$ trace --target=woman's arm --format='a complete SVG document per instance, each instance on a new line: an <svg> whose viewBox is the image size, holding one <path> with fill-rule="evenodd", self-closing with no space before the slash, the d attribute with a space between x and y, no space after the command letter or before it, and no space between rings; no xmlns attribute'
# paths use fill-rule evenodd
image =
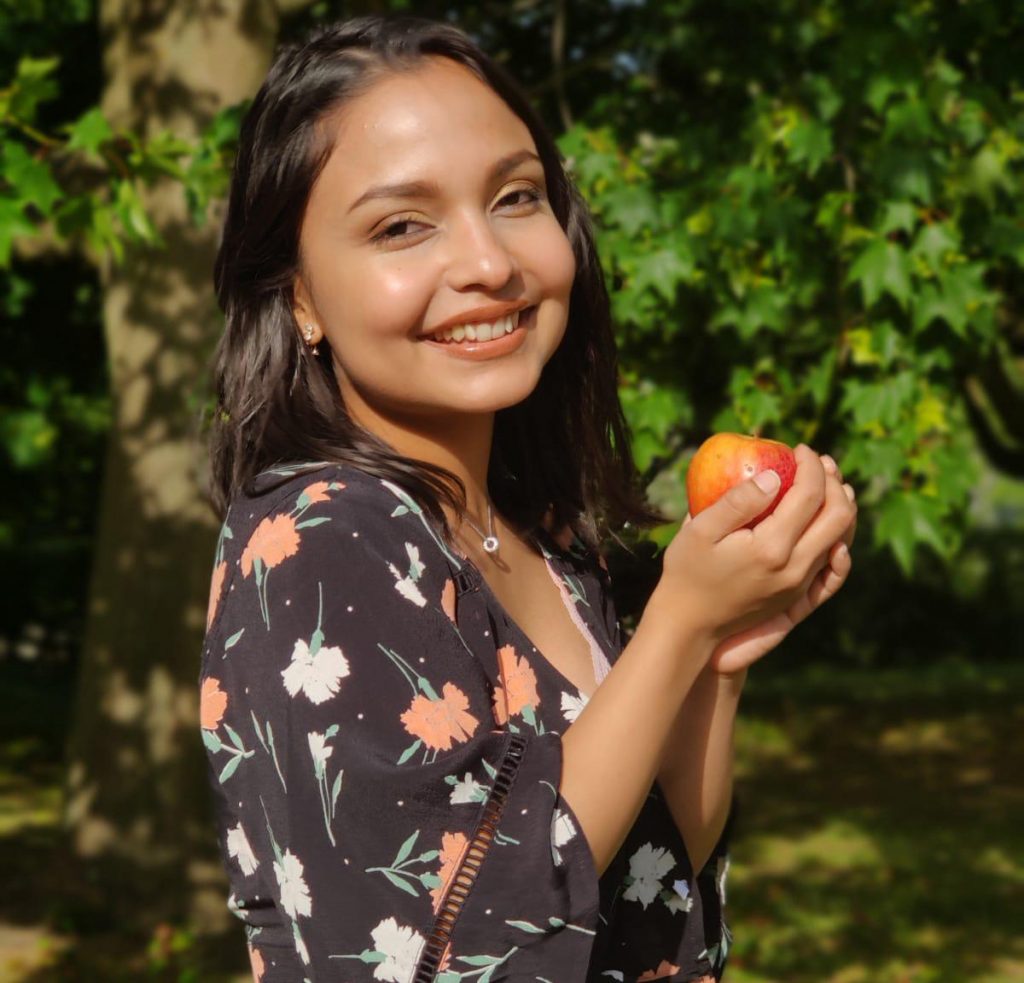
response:
<svg viewBox="0 0 1024 983"><path fill-rule="evenodd" d="M746 678L746 669L730 675L723 675L705 666L691 688L673 725L664 760L656 778L686 846L694 875L698 874L710 856L723 831L732 800L734 751L734 725L738 704Z"/></svg>

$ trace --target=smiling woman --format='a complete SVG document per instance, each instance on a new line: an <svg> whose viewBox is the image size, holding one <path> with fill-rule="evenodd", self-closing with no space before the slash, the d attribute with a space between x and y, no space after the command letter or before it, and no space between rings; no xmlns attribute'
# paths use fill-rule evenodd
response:
<svg viewBox="0 0 1024 983"><path fill-rule="evenodd" d="M280 52L244 120L214 281L226 324L212 370L218 403L211 430L212 496L223 522L213 570L200 678L201 722L233 912L245 923L256 983L370 979L409 983L496 980L719 979L730 938L722 916L727 833L701 812L723 785L680 780L670 803L655 779L672 723L711 647L657 604L626 647L600 545L618 527L663 522L641 492L618 394L615 342L589 218L550 137L513 81L456 28L415 18L371 17L330 25ZM701 821L692 855L681 832L690 813ZM695 737L693 760L721 742Z"/></svg>

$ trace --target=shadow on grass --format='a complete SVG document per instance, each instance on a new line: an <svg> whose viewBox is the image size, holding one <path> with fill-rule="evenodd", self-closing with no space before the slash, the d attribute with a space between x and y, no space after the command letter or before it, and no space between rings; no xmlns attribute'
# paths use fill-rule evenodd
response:
<svg viewBox="0 0 1024 983"><path fill-rule="evenodd" d="M1024 939L1020 931L1024 900L1024 792L1021 787L1024 667L950 662L897 670L762 666L751 672L737 727L737 790L741 803L728 882L726 915L735 936L726 978L729 983L999 983L1024 980ZM16 983L63 983L149 981L223 983L247 978L242 926L211 938L170 926L150 939L82 921L63 899L60 875L48 861L58 837L61 724L65 692L40 676L8 686L10 714L0 725L0 864L6 888L0 895L0 980Z"/></svg>
<svg viewBox="0 0 1024 983"><path fill-rule="evenodd" d="M771 980L787 983L1024 980L1024 938L1020 931L1024 902L1024 791L1021 787L1024 671L1006 665L983 668L951 662L912 670L875 670L777 674L748 683L737 732L737 791L743 808L732 851L727 917L734 931L731 974L737 982Z"/></svg>

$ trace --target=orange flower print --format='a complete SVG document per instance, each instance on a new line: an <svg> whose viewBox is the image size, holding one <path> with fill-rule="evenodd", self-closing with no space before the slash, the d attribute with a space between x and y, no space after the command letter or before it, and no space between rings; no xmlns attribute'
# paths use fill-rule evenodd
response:
<svg viewBox="0 0 1024 983"><path fill-rule="evenodd" d="M202 684L200 702L201 729L215 730L219 725L225 713L228 701L227 694L220 689L219 680L213 677L207 677Z"/></svg>
<svg viewBox="0 0 1024 983"><path fill-rule="evenodd" d="M320 481L310 485L305 488L303 493L308 499L310 504L315 504L330 501L327 492L332 484L326 481Z"/></svg>
<svg viewBox="0 0 1024 983"><path fill-rule="evenodd" d="M441 605L444 612L453 623L456 623L456 591L454 582L451 578L447 578L441 596Z"/></svg>
<svg viewBox="0 0 1024 983"><path fill-rule="evenodd" d="M436 914L441 906L449 886L457 871L469 844L467 837L461 832L452 833L444 832L442 836L442 847L440 852L441 866L438 872L441 884L430 891L433 901L433 910Z"/></svg>
<svg viewBox="0 0 1024 983"><path fill-rule="evenodd" d="M637 978L637 983L643 983L654 980L668 978L680 972L680 967L672 964L666 960L662 960L658 967L654 970L649 970L645 972ZM710 983L715 983L710 977L705 977L696 983L702 983L703 980L710 980Z"/></svg>
<svg viewBox="0 0 1024 983"><path fill-rule="evenodd" d="M281 514L263 519L253 532L241 556L241 566L244 577L248 577L252 571L255 559L259 559L266 568L275 567L286 558L295 554L299 547L299 535L293 518L285 514Z"/></svg>
<svg viewBox="0 0 1024 983"><path fill-rule="evenodd" d="M262 955L259 950L250 944L248 945L250 962L253 976L253 983L261 983L265 967Z"/></svg>
<svg viewBox="0 0 1024 983"><path fill-rule="evenodd" d="M206 625L208 630L212 623L216 614L227 570L227 562L223 561L214 568L212 573Z"/></svg>
<svg viewBox="0 0 1024 983"><path fill-rule="evenodd" d="M408 710L401 715L401 719L408 733L422 740L427 747L433 749L452 749L453 741L463 742L473 735L480 722L468 712L469 701L466 695L452 683L444 683L442 698L433 700L421 695L415 696Z"/></svg>
<svg viewBox="0 0 1024 983"><path fill-rule="evenodd" d="M494 696L494 714L499 725L505 724L511 715L521 713L526 706L539 706L536 677L525 657L518 657L512 645L505 645L498 650L499 668L503 684L496 688Z"/></svg>

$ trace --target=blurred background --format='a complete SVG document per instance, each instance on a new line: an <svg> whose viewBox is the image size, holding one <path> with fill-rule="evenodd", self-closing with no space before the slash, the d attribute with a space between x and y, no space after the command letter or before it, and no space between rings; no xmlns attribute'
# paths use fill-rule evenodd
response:
<svg viewBox="0 0 1024 983"><path fill-rule="evenodd" d="M221 327L210 275L239 120L279 44L322 20L398 9L459 23L522 82L547 121L594 212L620 347L620 391L649 495L674 522L609 553L618 612L629 630L658 575L662 549L686 511L684 480L691 453L711 432L734 429L829 451L857 489L860 514L852 577L842 594L751 671L737 726L737 792L740 802L725 914L735 936L726 977L735 983L889 983L1024 980L1024 687L1024 7L1012 0L658 0L518 0L455 4L439 2L0 0L0 570L0 877L0 981L245 980L244 933L228 910L208 801L197 710L198 664L217 525L202 496L206 366Z"/></svg>

